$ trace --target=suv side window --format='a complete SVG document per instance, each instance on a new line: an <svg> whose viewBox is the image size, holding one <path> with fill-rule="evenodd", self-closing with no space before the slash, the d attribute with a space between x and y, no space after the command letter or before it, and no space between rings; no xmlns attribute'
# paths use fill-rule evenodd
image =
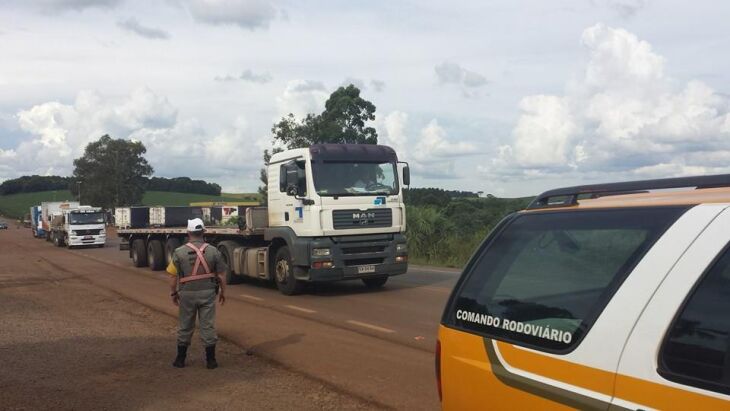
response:
<svg viewBox="0 0 730 411"><path fill-rule="evenodd" d="M516 216L492 242L478 252L444 317L444 324L475 333L553 352L566 352L576 347L625 278L660 236L687 209L674 207L578 211L557 211L526 213Z"/></svg>
<svg viewBox="0 0 730 411"><path fill-rule="evenodd" d="M673 323L661 349L659 373L669 380L714 391L730 394L730 248L727 248L698 283Z"/></svg>

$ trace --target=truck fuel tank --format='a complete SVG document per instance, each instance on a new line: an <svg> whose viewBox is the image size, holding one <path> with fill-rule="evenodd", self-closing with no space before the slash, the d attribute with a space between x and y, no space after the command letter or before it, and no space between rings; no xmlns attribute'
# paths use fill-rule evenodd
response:
<svg viewBox="0 0 730 411"><path fill-rule="evenodd" d="M263 279L267 279L269 271L268 247L256 247L250 248L242 247L238 247L234 249L231 268L236 274L251 277Z"/></svg>

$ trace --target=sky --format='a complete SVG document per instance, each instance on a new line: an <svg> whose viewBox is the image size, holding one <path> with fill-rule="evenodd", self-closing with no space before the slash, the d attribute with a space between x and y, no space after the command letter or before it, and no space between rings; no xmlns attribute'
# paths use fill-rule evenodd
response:
<svg viewBox="0 0 730 411"><path fill-rule="evenodd" d="M730 172L730 25L730 2L653 0L533 0L452 2L420 1L134 0L0 0L0 181L22 175L70 175L86 144L104 134L142 141L156 176L188 176L215 182L231 193L256 191L263 150L271 147L271 124L286 114L320 113L328 96L339 86L353 83L377 108L375 121L380 143L390 145L411 165L413 186L478 191L504 197L526 196L564 185Z"/></svg>

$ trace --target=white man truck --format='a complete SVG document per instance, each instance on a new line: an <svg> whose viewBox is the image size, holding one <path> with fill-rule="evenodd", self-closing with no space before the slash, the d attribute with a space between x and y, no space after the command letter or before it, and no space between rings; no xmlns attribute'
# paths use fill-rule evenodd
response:
<svg viewBox="0 0 730 411"><path fill-rule="evenodd" d="M394 150L387 146L356 144L323 144L301 149L292 149L273 155L267 167L268 183L268 207L248 208L236 228L208 227L204 239L220 250L229 267L226 277L228 284L247 277L273 281L284 295L299 294L307 283L359 279L369 287L379 287L385 284L389 276L407 273L408 255L405 236L406 220L403 190L410 183L408 164L399 161ZM171 252L186 240L186 228L150 228L117 229L121 240L120 249L127 249L136 267L148 266L153 270L161 270L168 264Z"/></svg>
<svg viewBox="0 0 730 411"><path fill-rule="evenodd" d="M61 214L54 217L51 221L51 229L49 234L52 242L58 247L67 246L68 248L86 246L104 247L106 241L105 218L105 214L101 208L86 206L78 206L78 207L63 210Z"/></svg>

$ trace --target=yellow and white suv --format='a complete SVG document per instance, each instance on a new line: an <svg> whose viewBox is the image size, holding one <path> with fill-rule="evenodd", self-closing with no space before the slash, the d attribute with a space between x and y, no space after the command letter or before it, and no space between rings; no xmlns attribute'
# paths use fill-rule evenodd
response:
<svg viewBox="0 0 730 411"><path fill-rule="evenodd" d="M443 409L451 410L490 409L532 410L537 409L672 409L691 410L730 409L730 174L609 184L552 190L537 197L527 209L510 215L497 226L468 263L447 304L440 327L436 361Z"/></svg>

